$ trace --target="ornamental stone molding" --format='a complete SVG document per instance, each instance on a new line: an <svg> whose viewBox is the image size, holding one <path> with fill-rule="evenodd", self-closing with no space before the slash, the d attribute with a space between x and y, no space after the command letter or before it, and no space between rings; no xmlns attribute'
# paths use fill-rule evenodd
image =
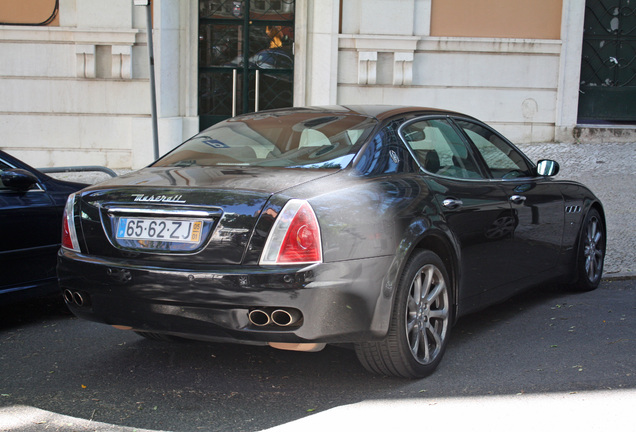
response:
<svg viewBox="0 0 636 432"><path fill-rule="evenodd" d="M377 52L371 51L370 52L364 51L358 51L358 84L363 85L372 85L376 84L377 68Z"/></svg>
<svg viewBox="0 0 636 432"><path fill-rule="evenodd" d="M404 36L347 35L340 35L339 44L339 50L357 50L358 68L358 85L377 85L378 53L388 53L390 56L382 56L382 59L390 59L392 75L391 84L398 86L407 86L413 83L413 66L414 54L420 37Z"/></svg>
<svg viewBox="0 0 636 432"><path fill-rule="evenodd" d="M0 43L23 42L46 44L64 44L74 46L76 63L75 76L79 78L93 78L132 79L132 47L136 44L145 44L146 35L135 29L83 29L52 27L35 28L31 27L5 26L0 29ZM100 65L106 65L100 69Z"/></svg>
<svg viewBox="0 0 636 432"><path fill-rule="evenodd" d="M75 32L74 36L76 49L77 73L77 78L99 78L122 79L132 79L132 46L136 43L137 30L118 31L114 30L85 32L80 30ZM100 64L105 65L98 69Z"/></svg>
<svg viewBox="0 0 636 432"><path fill-rule="evenodd" d="M76 76L79 78L96 78L95 45L75 45L76 53Z"/></svg>
<svg viewBox="0 0 636 432"><path fill-rule="evenodd" d="M132 52L132 46L112 46L112 78L132 79L132 64L131 60Z"/></svg>
<svg viewBox="0 0 636 432"><path fill-rule="evenodd" d="M413 68L414 52L394 52L393 69L393 85L400 86L408 86L412 84L413 76Z"/></svg>

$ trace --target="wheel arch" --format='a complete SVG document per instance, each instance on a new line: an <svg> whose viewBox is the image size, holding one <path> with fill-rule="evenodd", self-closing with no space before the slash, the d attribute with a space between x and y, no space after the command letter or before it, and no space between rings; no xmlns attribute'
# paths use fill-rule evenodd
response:
<svg viewBox="0 0 636 432"><path fill-rule="evenodd" d="M602 204L597 200L593 200L595 201L591 201L584 206L585 210L582 216L580 225L578 228L578 233L576 243L576 251L580 246L582 239L582 233L585 228L585 221L588 215L591 210L597 210L601 218L605 232L605 237L607 234L607 223L605 213ZM605 239L607 242L607 237Z"/></svg>
<svg viewBox="0 0 636 432"><path fill-rule="evenodd" d="M452 288L453 300L453 322L457 320L457 315L459 294L458 291L460 274L459 257L459 253L458 249L449 238L439 232L428 232L416 243L409 255L409 259L417 250L428 250L439 256L446 268Z"/></svg>
<svg viewBox="0 0 636 432"><path fill-rule="evenodd" d="M585 228L585 223L587 216L591 210L595 210L598 212L603 224L604 233L605 249L607 242L607 223L605 213L602 204L597 200L592 200L583 207L586 208L585 212L582 216L581 223L579 227L576 241L575 256L576 258L581 246L581 242L583 241L583 237L582 233ZM579 265L578 259L575 259L575 264L572 271L571 279L576 281L579 270Z"/></svg>
<svg viewBox="0 0 636 432"><path fill-rule="evenodd" d="M590 205L590 209L596 209L599 213L603 221L603 223L605 227L607 226L605 213L603 207L599 201L595 201Z"/></svg>

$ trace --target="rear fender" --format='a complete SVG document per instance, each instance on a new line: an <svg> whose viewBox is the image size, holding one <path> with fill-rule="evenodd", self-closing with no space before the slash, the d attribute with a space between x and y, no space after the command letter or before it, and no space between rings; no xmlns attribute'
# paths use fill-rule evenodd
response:
<svg viewBox="0 0 636 432"><path fill-rule="evenodd" d="M459 247L451 232L442 227L433 225L431 221L423 217L414 220L405 231L405 234L396 251L395 256L387 273L384 285L384 296L390 296L393 305L400 278L409 259L416 251L424 249L432 251L440 257L445 265L451 281L453 295L454 317L457 317L458 300L459 260L460 252Z"/></svg>

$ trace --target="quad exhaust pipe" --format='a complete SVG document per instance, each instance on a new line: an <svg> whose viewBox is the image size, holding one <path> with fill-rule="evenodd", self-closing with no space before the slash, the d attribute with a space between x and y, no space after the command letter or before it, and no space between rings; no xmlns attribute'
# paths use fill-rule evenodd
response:
<svg viewBox="0 0 636 432"><path fill-rule="evenodd" d="M270 326L268 328L277 327L287 327L296 325L303 319L302 314L299 310L292 308L255 308L250 311L248 315L249 320L252 325L260 327ZM317 352L322 350L327 345L324 343L297 343L275 342L268 342L268 345L273 348L282 350L306 352Z"/></svg>
<svg viewBox="0 0 636 432"><path fill-rule="evenodd" d="M250 323L256 326L261 327L269 325L272 322L270 314L263 310L259 309L256 309L249 312L248 316Z"/></svg>
<svg viewBox="0 0 636 432"><path fill-rule="evenodd" d="M295 309L275 309L271 314L271 318L274 323L279 326L283 327L290 326L294 324L299 320L300 316L300 312Z"/></svg>
<svg viewBox="0 0 636 432"><path fill-rule="evenodd" d="M84 307L89 306L90 302L88 295L79 291L72 291L66 288L63 292L63 297L66 303L75 305L80 307Z"/></svg>
<svg viewBox="0 0 636 432"><path fill-rule="evenodd" d="M283 308L270 308L268 309L254 309L249 312L248 316L250 323L256 326L261 327L273 325L281 327L286 327L291 326L299 322L303 315L297 309Z"/></svg>

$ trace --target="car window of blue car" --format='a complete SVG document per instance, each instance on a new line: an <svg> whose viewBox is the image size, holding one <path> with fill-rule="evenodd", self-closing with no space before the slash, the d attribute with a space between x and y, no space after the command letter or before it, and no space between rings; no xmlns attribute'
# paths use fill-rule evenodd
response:
<svg viewBox="0 0 636 432"><path fill-rule="evenodd" d="M428 173L454 178L467 179L477 179L482 178L477 164L467 146L453 127L445 119L423 119L406 124L401 130L401 135L421 167Z"/></svg>
<svg viewBox="0 0 636 432"><path fill-rule="evenodd" d="M4 162L5 161L0 160L0 190L6 189L6 188L3 183L2 180L1 176L3 171L13 168Z"/></svg>
<svg viewBox="0 0 636 432"><path fill-rule="evenodd" d="M526 177L531 176L533 171L524 158L524 157L500 136L493 131L473 122L456 119L456 123L462 128L474 144L488 168L493 178L498 179L511 179L519 177Z"/></svg>

